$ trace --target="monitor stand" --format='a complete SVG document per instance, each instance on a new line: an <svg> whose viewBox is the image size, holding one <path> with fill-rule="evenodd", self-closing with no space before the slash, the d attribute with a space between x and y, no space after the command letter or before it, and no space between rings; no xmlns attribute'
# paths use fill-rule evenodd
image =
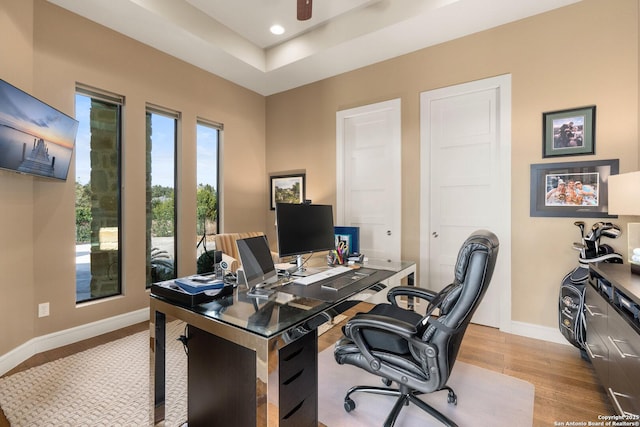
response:
<svg viewBox="0 0 640 427"><path fill-rule="evenodd" d="M320 270L312 267L310 268L304 266L304 260L302 255L296 255L296 264L297 268L291 274L292 276L303 277L309 276L320 272Z"/></svg>

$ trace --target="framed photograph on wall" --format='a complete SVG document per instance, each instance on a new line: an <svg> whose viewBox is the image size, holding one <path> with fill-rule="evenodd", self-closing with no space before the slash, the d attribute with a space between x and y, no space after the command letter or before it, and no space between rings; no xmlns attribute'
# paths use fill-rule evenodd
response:
<svg viewBox="0 0 640 427"><path fill-rule="evenodd" d="M582 217L617 218L617 215L608 215L608 177L619 173L619 159L594 161L536 164L531 164L530 193L530 216L551 217Z"/></svg>
<svg viewBox="0 0 640 427"><path fill-rule="evenodd" d="M595 154L595 118L596 106L589 106L572 109L543 113L543 158L551 157L576 155Z"/></svg>
<svg viewBox="0 0 640 427"><path fill-rule="evenodd" d="M303 203L305 199L305 174L293 174L287 175L271 176L270 207L271 210L275 210L276 203Z"/></svg>

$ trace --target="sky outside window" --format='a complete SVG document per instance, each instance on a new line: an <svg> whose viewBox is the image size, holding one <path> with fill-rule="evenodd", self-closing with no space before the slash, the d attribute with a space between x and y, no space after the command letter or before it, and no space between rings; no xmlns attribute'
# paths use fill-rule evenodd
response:
<svg viewBox="0 0 640 427"><path fill-rule="evenodd" d="M197 184L210 184L218 191L217 175L218 155L218 136L219 132L217 128L200 124L197 124Z"/></svg>

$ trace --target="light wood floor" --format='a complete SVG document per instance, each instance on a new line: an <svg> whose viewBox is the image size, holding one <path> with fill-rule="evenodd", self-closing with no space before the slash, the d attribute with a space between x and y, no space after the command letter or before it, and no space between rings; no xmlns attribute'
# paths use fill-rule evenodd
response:
<svg viewBox="0 0 640 427"><path fill-rule="evenodd" d="M579 350L569 345L557 344L500 332L496 329L472 324L467 330L457 360L515 377L532 383L535 387L534 418L533 427L554 426L554 422L583 421L598 421L598 415L609 415L615 413L603 387L599 384L591 364L581 358ZM319 337L319 347L320 351L334 344L341 336L341 328L335 327ZM357 311L368 311L366 302L345 313L350 317Z"/></svg>
<svg viewBox="0 0 640 427"><path fill-rule="evenodd" d="M598 382L590 363L582 359L578 350L572 346L552 343L503 333L493 328L471 325L464 338L458 360L528 381L535 385L534 419L533 426L554 426L554 422L579 422L598 421L598 415L614 414L614 410L602 387ZM6 374L9 375L134 333L148 329L148 323L141 323L115 332L36 355ZM319 350L321 351L333 345L341 335L341 327L335 327L319 337ZM369 308L365 302L344 313L349 317L358 311L365 311ZM0 410L0 427L10 427L3 413Z"/></svg>

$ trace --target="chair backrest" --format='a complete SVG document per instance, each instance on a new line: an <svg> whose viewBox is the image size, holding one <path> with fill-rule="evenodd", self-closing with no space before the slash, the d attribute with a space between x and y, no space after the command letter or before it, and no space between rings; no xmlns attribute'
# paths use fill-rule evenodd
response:
<svg viewBox="0 0 640 427"><path fill-rule="evenodd" d="M494 270L499 248L499 241L495 234L486 230L478 230L470 235L459 250L454 272L454 281L438 295L440 313L438 317L425 317L422 321L419 330L424 340L430 342L439 349L438 360L443 380L446 381L455 362L463 336L472 317L487 290Z"/></svg>
<svg viewBox="0 0 640 427"><path fill-rule="evenodd" d="M239 260L239 257L236 244L236 240L250 237L254 237L264 235L264 232L242 232L240 233L223 233L215 235L215 248L232 257Z"/></svg>

